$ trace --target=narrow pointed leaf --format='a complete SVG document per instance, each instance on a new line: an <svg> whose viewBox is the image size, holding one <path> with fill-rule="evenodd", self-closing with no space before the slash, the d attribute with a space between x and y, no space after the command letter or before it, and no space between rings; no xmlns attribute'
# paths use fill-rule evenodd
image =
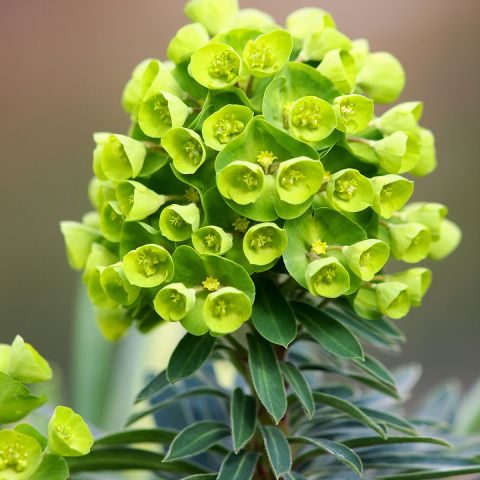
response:
<svg viewBox="0 0 480 480"><path fill-rule="evenodd" d="M408 473L396 475L390 475L386 476L378 477L374 480L420 480L439 479L443 479L449 477L453 477L471 474L480 473L480 466L473 466L471 467L466 467L446 470L434 471L425 471Z"/></svg>
<svg viewBox="0 0 480 480"><path fill-rule="evenodd" d="M416 433L415 429L411 423L406 420L402 418L392 414L384 411L380 411L368 408L362 407L361 409L363 413L364 413L377 422L382 423L393 429L412 435L415 435Z"/></svg>
<svg viewBox="0 0 480 480"><path fill-rule="evenodd" d="M152 443L163 444L170 443L178 433L176 430L155 428L156 429L150 429L128 430L116 433L113 433L100 438L95 441L95 446L114 445L120 445L140 443Z"/></svg>
<svg viewBox="0 0 480 480"><path fill-rule="evenodd" d="M402 436L389 436L388 438L374 437L363 437L350 439L343 441L343 444L351 448L367 447L371 446L396 444L411 443L422 443L433 444L443 446L448 448L452 448L452 445L448 442L442 439L432 437Z"/></svg>
<svg viewBox="0 0 480 480"><path fill-rule="evenodd" d="M312 391L307 381L300 370L292 362L282 362L281 367L284 375L287 382L295 393L310 418L314 415L315 409L315 404Z"/></svg>
<svg viewBox="0 0 480 480"><path fill-rule="evenodd" d="M236 453L249 441L255 432L257 415L257 404L255 398L244 393L242 389L238 388L233 393L231 402L230 413L231 429L234 449Z"/></svg>
<svg viewBox="0 0 480 480"><path fill-rule="evenodd" d="M214 474L201 474L193 475L186 477L185 477L181 480L213 480L217 479L217 475L216 473Z"/></svg>
<svg viewBox="0 0 480 480"><path fill-rule="evenodd" d="M155 395L161 393L164 389L168 387L170 383L169 383L166 370L164 370L150 381L141 391L136 398L135 403L139 403L140 402L148 399Z"/></svg>
<svg viewBox="0 0 480 480"><path fill-rule="evenodd" d="M262 433L269 461L272 468L277 479L284 474L288 473L291 469L292 463L292 456L289 444L283 432L277 426L264 426L262 429Z"/></svg>
<svg viewBox="0 0 480 480"><path fill-rule="evenodd" d="M254 452L249 452L243 451L238 454L230 453L225 459L222 464L217 480L251 480L253 476L258 458L258 454Z"/></svg>
<svg viewBox="0 0 480 480"><path fill-rule="evenodd" d="M361 360L354 360L354 362L360 369L379 380L390 385L396 389L395 380L392 375L384 365L378 360L370 355L366 355L363 361Z"/></svg>

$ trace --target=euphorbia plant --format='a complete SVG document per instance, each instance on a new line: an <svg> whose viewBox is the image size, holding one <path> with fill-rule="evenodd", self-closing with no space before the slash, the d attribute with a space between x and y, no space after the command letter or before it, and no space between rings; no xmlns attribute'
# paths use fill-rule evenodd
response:
<svg viewBox="0 0 480 480"><path fill-rule="evenodd" d="M337 29L332 16L317 7L296 10L281 27L270 16L255 9L239 10L236 0L189 0L184 11L193 22L181 28L167 47L168 62L148 58L136 67L123 92L123 105L132 120L128 134L97 132L89 194L94 209L79 222L61 223L71 267L80 270L96 312L98 327L108 340L119 340L132 325L145 333L167 322L178 322L186 332L171 357L167 369L151 380L138 396L139 410L132 414L127 430L99 438L91 454L69 462L70 471L149 469L162 479L304 479L337 478L428 479L480 471L470 452L443 453L449 443L439 438L436 424L404 419L397 411L415 373L410 369L393 375L370 353L377 349L395 352L404 337L391 319L401 318L420 303L431 282L430 270L422 266L388 267L390 257L413 265L427 258L442 259L457 247L461 235L442 204L424 202L408 203L414 188L413 177L426 175L436 168L433 133L419 125L423 109L420 102L399 103L375 117L375 105L395 102L403 90L406 75L399 61L387 52L370 52L366 40L351 40ZM67 444L62 423L86 434L66 410L54 414L51 445L60 456L88 452L85 440ZM214 374L227 361L234 369L228 389ZM147 416L153 416L157 429L134 429L129 426ZM146 450L127 446L136 443L161 445L161 449Z"/></svg>

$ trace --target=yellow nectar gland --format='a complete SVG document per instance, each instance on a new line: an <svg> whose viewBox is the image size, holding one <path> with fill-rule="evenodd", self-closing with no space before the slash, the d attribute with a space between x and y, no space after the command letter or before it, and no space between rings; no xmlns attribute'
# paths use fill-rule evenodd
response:
<svg viewBox="0 0 480 480"><path fill-rule="evenodd" d="M170 112L168 106L168 102L163 96L161 97L156 97L158 98L154 101L153 110L158 113L159 118L162 123L167 123L171 124L171 117Z"/></svg>
<svg viewBox="0 0 480 480"><path fill-rule="evenodd" d="M292 123L295 127L300 128L307 128L313 130L317 129L321 126L322 112L320 105L316 102L311 100L299 100L294 109L294 113L292 117Z"/></svg>
<svg viewBox="0 0 480 480"><path fill-rule="evenodd" d="M214 312L215 316L218 317L222 317L226 315L227 313L227 303L223 300L219 300L215 303Z"/></svg>
<svg viewBox="0 0 480 480"><path fill-rule="evenodd" d="M238 135L245 129L245 125L241 120L236 120L234 114L229 114L222 118L215 124L214 129L214 134L216 138L220 143L225 144L229 143L233 138L231 138Z"/></svg>
<svg viewBox="0 0 480 480"><path fill-rule="evenodd" d="M182 295L178 292L175 291L171 293L170 298L171 303L176 304L180 303L182 299Z"/></svg>
<svg viewBox="0 0 480 480"><path fill-rule="evenodd" d="M318 279L317 284L323 283L328 285L332 284L335 279L336 275L336 269L333 267L328 267L321 270L320 275L318 275Z"/></svg>
<svg viewBox="0 0 480 480"><path fill-rule="evenodd" d="M23 472L27 468L28 464L27 460L27 456L24 451L24 446L17 441L12 442L8 442L6 446L0 447L0 471L10 469L18 473Z"/></svg>
<svg viewBox="0 0 480 480"><path fill-rule="evenodd" d="M268 235L261 233L259 233L255 235L255 236L250 242L250 246L255 249L259 249L267 247L271 247L273 243L273 241L270 235Z"/></svg>
<svg viewBox="0 0 480 480"><path fill-rule="evenodd" d="M360 263L362 266L367 264L371 262L372 258L372 256L371 252L367 250L367 251L361 254L360 259Z"/></svg>
<svg viewBox="0 0 480 480"><path fill-rule="evenodd" d="M213 234L207 234L203 239L203 241L207 248L216 248L218 245L218 241L217 237Z"/></svg>
<svg viewBox="0 0 480 480"><path fill-rule="evenodd" d="M185 152L187 153L188 157L193 163L195 165L199 163L201 161L202 157L202 149L200 144L195 140L190 140L185 143L184 148Z"/></svg>
<svg viewBox="0 0 480 480"><path fill-rule="evenodd" d="M391 186L386 186L382 189L381 193L381 197L386 199L391 198L391 197L393 194L393 190Z"/></svg>
<svg viewBox="0 0 480 480"><path fill-rule="evenodd" d="M257 163L261 165L265 172L266 174L274 161L278 159L279 158L272 153L274 152L266 151L260 151L260 152L257 156Z"/></svg>
<svg viewBox="0 0 480 480"><path fill-rule="evenodd" d="M335 184L335 192L340 199L346 200L350 200L356 192L358 186L358 182L353 175L346 174L339 179Z"/></svg>
<svg viewBox="0 0 480 480"><path fill-rule="evenodd" d="M211 292L216 291L220 288L220 282L216 278L208 276L202 283L203 288Z"/></svg>
<svg viewBox="0 0 480 480"><path fill-rule="evenodd" d="M291 168L285 174L281 179L281 182L282 186L286 188L294 186L297 182L302 180L306 178L305 176L300 170Z"/></svg>
<svg viewBox="0 0 480 480"><path fill-rule="evenodd" d="M229 51L227 51L216 55L210 63L208 70L211 77L223 79L224 81L228 82L235 78L238 74L238 59L234 53Z"/></svg>
<svg viewBox="0 0 480 480"><path fill-rule="evenodd" d="M157 267L160 262L160 260L158 256L154 254L150 251L151 252L142 253L137 256L137 262L140 267L144 269L144 274L148 277L157 274Z"/></svg>
<svg viewBox="0 0 480 480"><path fill-rule="evenodd" d="M192 187L190 187L185 191L185 195L184 195L187 201L191 203L195 203L199 202L200 198L199 194L198 194L197 190Z"/></svg>
<svg viewBox="0 0 480 480"><path fill-rule="evenodd" d="M274 61L271 48L259 45L254 45L251 49L251 51L248 59L251 69L265 69L270 67L273 65Z"/></svg>
<svg viewBox="0 0 480 480"><path fill-rule="evenodd" d="M248 230L250 223L250 221L244 217L238 217L234 222L232 225L237 232L244 233Z"/></svg>
<svg viewBox="0 0 480 480"><path fill-rule="evenodd" d="M182 219L180 215L173 213L172 213L170 217L169 221L173 226L177 228L181 228L184 224L185 223L183 219Z"/></svg>
<svg viewBox="0 0 480 480"><path fill-rule="evenodd" d="M247 173L243 175L241 179L244 184L250 189L254 189L258 184L258 180L254 174L250 173Z"/></svg>
<svg viewBox="0 0 480 480"><path fill-rule="evenodd" d="M322 241L319 239L312 243L310 252L317 255L322 255L326 253L327 249L327 243Z"/></svg>

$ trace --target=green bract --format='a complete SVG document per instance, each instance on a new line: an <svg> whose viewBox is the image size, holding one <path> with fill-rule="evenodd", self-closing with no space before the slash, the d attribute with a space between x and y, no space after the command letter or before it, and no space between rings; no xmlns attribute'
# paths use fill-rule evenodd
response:
<svg viewBox="0 0 480 480"><path fill-rule="evenodd" d="M400 176L392 174L388 174L386 175L378 176L371 178L371 181L374 193L374 198L372 208L381 216L385 218L390 218L394 212L401 209L407 202L413 193L414 187L414 183Z"/></svg>
<svg viewBox="0 0 480 480"><path fill-rule="evenodd" d="M108 340L114 342L119 341L125 334L132 324L132 321L127 312L123 307L119 306L115 308L99 309L98 307L95 311L95 319L98 327L103 336Z"/></svg>
<svg viewBox="0 0 480 480"><path fill-rule="evenodd" d="M177 171L183 174L194 174L206 160L206 149L201 137L195 131L185 128L177 127L169 130L163 137L161 143L172 159L173 164Z"/></svg>
<svg viewBox="0 0 480 480"><path fill-rule="evenodd" d="M61 231L64 237L66 247L67 257L72 268L79 270L84 268L93 243L101 237L97 230L77 222L69 221L63 221L61 224Z"/></svg>
<svg viewBox="0 0 480 480"><path fill-rule="evenodd" d="M156 312L166 321L177 321L181 320L191 311L195 304L195 290L186 287L181 283L172 283L162 288L155 297L153 304Z"/></svg>
<svg viewBox="0 0 480 480"><path fill-rule="evenodd" d="M325 257L314 260L309 264L305 275L308 289L313 295L322 296L328 298L335 298L346 293L350 287L350 278L348 272L336 257Z"/></svg>
<svg viewBox="0 0 480 480"><path fill-rule="evenodd" d="M102 270L100 274L100 282L101 286L109 298L121 305L130 305L137 299L140 293L140 288L130 283L127 278L124 271L122 262L117 263L107 267Z"/></svg>
<svg viewBox="0 0 480 480"><path fill-rule="evenodd" d="M355 169L344 169L333 174L328 182L326 191L329 202L336 208L349 212L357 212L365 209L372 205L374 196L372 187L368 179L362 175Z"/></svg>
<svg viewBox="0 0 480 480"><path fill-rule="evenodd" d="M213 226L205 226L195 231L192 235L192 242L195 249L202 254L212 254L223 255L232 248L232 236L230 233L226 233L221 227Z"/></svg>
<svg viewBox="0 0 480 480"><path fill-rule="evenodd" d="M408 288L405 284L398 282L386 282L376 285L376 293L378 308L384 314L392 318L397 319L406 316L410 308L410 301L408 293Z"/></svg>
<svg viewBox="0 0 480 480"><path fill-rule="evenodd" d="M246 257L251 264L256 265L266 265L271 263L282 255L287 245L288 239L286 232L275 224L276 223L262 223L255 225L248 230L245 235L243 241L243 250Z"/></svg>
<svg viewBox="0 0 480 480"><path fill-rule="evenodd" d="M0 372L6 372L10 361L11 346L6 344L0 344Z"/></svg>
<svg viewBox="0 0 480 480"><path fill-rule="evenodd" d="M353 272L363 280L367 281L372 279L377 272L381 270L388 260L389 256L389 248L387 244L379 240L373 239L368 239L343 248L343 252L350 268L351 268Z"/></svg>
<svg viewBox="0 0 480 480"><path fill-rule="evenodd" d="M416 267L418 268L412 268L405 271L392 274L386 276L387 281L399 282L406 285L409 298L412 306L419 307L421 304L422 299L430 286L431 282L431 271L426 268Z"/></svg>
<svg viewBox="0 0 480 480"><path fill-rule="evenodd" d="M418 163L420 159L420 147L417 139L413 134L398 131L382 139L372 143L380 165L387 173L403 173L412 170Z"/></svg>
<svg viewBox="0 0 480 480"><path fill-rule="evenodd" d="M246 8L240 10L234 19L231 23L231 25L240 28L245 28L259 30L265 30L275 26L275 21L272 16L266 13L254 8Z"/></svg>
<svg viewBox="0 0 480 480"><path fill-rule="evenodd" d="M353 57L346 50L335 49L326 53L322 61L317 68L321 74L328 78L342 94L348 94L353 91L358 71Z"/></svg>
<svg viewBox="0 0 480 480"><path fill-rule="evenodd" d="M219 191L225 198L230 199L234 202L240 205L245 205L253 203L258 199L262 192L264 181L264 171L260 166L249 162L241 161L235 161L225 167L217 173L217 183Z"/></svg>
<svg viewBox="0 0 480 480"><path fill-rule="evenodd" d="M453 222L447 219L446 219L441 223L440 232L438 239L433 241L430 246L429 257L435 260L440 260L451 254L456 249L460 242L462 237L462 233L459 227Z"/></svg>
<svg viewBox="0 0 480 480"><path fill-rule="evenodd" d="M125 181L119 183L117 187L117 193L118 205L122 214L125 218L125 221L137 221L145 218L156 212L165 201L165 196L159 195L152 190L146 187L142 183L135 181ZM109 210L111 223L115 222L117 217L111 214L116 212L111 204ZM109 228L113 228L112 223Z"/></svg>
<svg viewBox="0 0 480 480"><path fill-rule="evenodd" d="M334 108L337 119L337 129L346 133L356 133L365 129L373 118L374 108L374 102L370 99L361 95L353 94L351 95L345 95L335 98L334 103Z"/></svg>
<svg viewBox="0 0 480 480"><path fill-rule="evenodd" d="M433 134L430 130L421 127L418 132L420 136L420 159L416 166L411 170L411 174L419 176L424 176L433 172L436 168L437 164L435 144L435 140Z"/></svg>
<svg viewBox="0 0 480 480"><path fill-rule="evenodd" d="M401 211L401 218L406 221L419 223L428 228L432 236L432 240L436 240L439 238L441 226L448 212L448 208L440 203L428 202L416 202L408 205Z"/></svg>
<svg viewBox="0 0 480 480"><path fill-rule="evenodd" d="M416 133L418 130L418 124L423 112L423 104L420 102L405 102L394 107L387 111L379 118L375 122L375 124L383 133L388 135L400 130L405 132Z"/></svg>
<svg viewBox="0 0 480 480"><path fill-rule="evenodd" d="M167 51L167 55L169 59L176 63L181 63L190 58L191 54L198 48L208 43L210 39L208 33L203 25L199 23L193 23L180 28L169 44Z"/></svg>
<svg viewBox="0 0 480 480"><path fill-rule="evenodd" d="M425 226L418 223L406 223L404 224L396 224L390 226L390 245L393 256L408 263L415 263L421 261L428 255L431 243L431 233Z"/></svg>
<svg viewBox="0 0 480 480"><path fill-rule="evenodd" d="M303 48L300 54L300 58L307 60L322 60L329 51L337 49L349 50L352 45L351 41L343 34L334 28L332 27L321 27L320 28L316 27L304 40Z"/></svg>
<svg viewBox="0 0 480 480"><path fill-rule="evenodd" d="M48 450L53 453L62 456L80 456L85 455L89 452L94 440L92 435L88 427L81 417L68 407L60 406L55 409L53 416L48 423Z"/></svg>
<svg viewBox="0 0 480 480"><path fill-rule="evenodd" d="M198 229L200 221L200 212L197 206L194 203L186 205L179 205L173 204L168 206L163 209L160 215L160 230L165 237L170 240L175 242L184 241L190 238L193 232Z"/></svg>
<svg viewBox="0 0 480 480"><path fill-rule="evenodd" d="M208 31L212 35L219 33L222 29L232 22L238 12L238 4L237 0L224 0L220 2L216 0L189 0L184 9L186 15L193 21L201 23Z"/></svg>

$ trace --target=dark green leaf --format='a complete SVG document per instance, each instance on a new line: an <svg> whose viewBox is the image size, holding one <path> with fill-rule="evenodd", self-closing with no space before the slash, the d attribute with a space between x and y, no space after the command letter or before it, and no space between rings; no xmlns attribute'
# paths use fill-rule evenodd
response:
<svg viewBox="0 0 480 480"><path fill-rule="evenodd" d="M185 477L181 480L215 480L217 479L217 475L216 473L214 474L203 474L193 475L186 477Z"/></svg>
<svg viewBox="0 0 480 480"><path fill-rule="evenodd" d="M250 334L247 336L249 351L249 365L255 389L261 402L277 423L283 418L287 405L286 392L278 361L272 346L269 342L259 336L254 336Z"/></svg>
<svg viewBox="0 0 480 480"><path fill-rule="evenodd" d="M313 397L312 391L307 381L300 370L291 362L282 362L281 367L287 382L295 393L310 419L315 414L315 403Z"/></svg>
<svg viewBox="0 0 480 480"><path fill-rule="evenodd" d="M395 380L391 374L385 366L378 360L370 355L366 355L363 361L359 360L354 360L354 362L360 369L376 378L381 381L395 387Z"/></svg>
<svg viewBox="0 0 480 480"><path fill-rule="evenodd" d="M69 469L67 463L64 458L51 454L46 454L43 458L41 464L35 472L30 478L30 480L67 480L69 477Z"/></svg>
<svg viewBox="0 0 480 480"><path fill-rule="evenodd" d="M178 433L176 430L155 428L153 429L128 430L104 436L95 441L95 446L114 445L119 445L141 443L154 443L163 444L170 443Z"/></svg>
<svg viewBox="0 0 480 480"><path fill-rule="evenodd" d="M135 403L138 403L144 400L146 400L160 393L169 386L169 383L166 370L164 370L150 381L141 391L136 398Z"/></svg>
<svg viewBox="0 0 480 480"><path fill-rule="evenodd" d="M442 439L431 437L424 437L410 436L406 437L394 436L390 436L386 438L376 437L363 437L350 439L343 441L343 444L351 448L355 448L372 446L396 444L411 443L421 443L434 444L450 448L453 446L450 443Z"/></svg>
<svg viewBox="0 0 480 480"><path fill-rule="evenodd" d="M386 476L376 477L375 480L418 480L441 479L445 478L471 474L480 473L480 466L473 466L471 467L457 468L453 469L436 471L425 471L408 473L396 475L390 475Z"/></svg>
<svg viewBox="0 0 480 480"><path fill-rule="evenodd" d="M255 432L257 415L257 404L255 398L244 393L242 389L238 388L232 394L230 413L231 429L234 449L237 453L249 441Z"/></svg>
<svg viewBox="0 0 480 480"><path fill-rule="evenodd" d="M290 471L292 464L292 457L289 444L284 434L278 427L272 426L262 426L262 433L264 440L265 446L270 464L277 479Z"/></svg>
<svg viewBox="0 0 480 480"><path fill-rule="evenodd" d="M255 452L247 452L243 451L238 454L230 453L225 459L222 464L217 480L248 480L252 479L258 458L258 454Z"/></svg>
<svg viewBox="0 0 480 480"><path fill-rule="evenodd" d="M411 423L404 419L390 413L384 411L380 411L368 408L362 407L361 409L363 413L364 413L379 423L382 423L394 429L408 434L415 435L416 431L415 430Z"/></svg>

